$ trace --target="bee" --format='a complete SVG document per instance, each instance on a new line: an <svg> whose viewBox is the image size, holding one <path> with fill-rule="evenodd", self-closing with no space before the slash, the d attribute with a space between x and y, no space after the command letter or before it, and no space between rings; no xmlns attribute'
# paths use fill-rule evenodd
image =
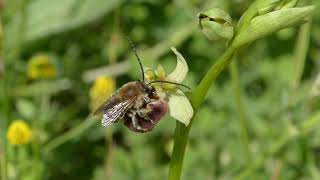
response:
<svg viewBox="0 0 320 180"><path fill-rule="evenodd" d="M188 86L174 82L158 80L147 82L145 81L144 70L140 59L138 55L135 47L132 41L128 38L129 42L132 47L134 53L139 64L142 76L142 80L135 81L129 82L120 87L115 94L114 94L101 105L97 109L94 113L94 116L98 114L103 113L102 120L101 119L102 126L106 127L112 124L117 122L122 118L124 125L133 131L142 133L151 131L154 127L168 111L168 102L157 94L153 85L155 83L165 83L174 84L188 88Z"/></svg>

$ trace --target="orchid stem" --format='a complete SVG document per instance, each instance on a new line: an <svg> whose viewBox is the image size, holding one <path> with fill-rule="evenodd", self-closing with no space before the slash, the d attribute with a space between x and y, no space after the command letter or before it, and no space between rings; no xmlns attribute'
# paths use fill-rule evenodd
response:
<svg viewBox="0 0 320 180"><path fill-rule="evenodd" d="M209 70L204 77L200 83L195 89L190 96L190 100L195 112L198 111L197 110L204 100L207 93L211 85L219 74L226 68L231 61L233 56L236 49L231 45ZM187 127L181 123L177 121L174 136L174 145L170 163L169 173L168 180L179 180L181 175L182 166L186 147L188 140L189 133L191 128L194 117L193 116L190 123Z"/></svg>

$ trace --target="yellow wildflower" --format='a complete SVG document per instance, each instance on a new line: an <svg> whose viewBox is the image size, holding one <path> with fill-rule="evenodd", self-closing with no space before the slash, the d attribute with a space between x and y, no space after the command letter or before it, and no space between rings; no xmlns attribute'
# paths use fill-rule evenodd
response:
<svg viewBox="0 0 320 180"><path fill-rule="evenodd" d="M30 142L32 137L32 132L30 128L23 120L17 119L12 122L9 127L6 135L9 142L13 145L21 145L26 144Z"/></svg>
<svg viewBox="0 0 320 180"><path fill-rule="evenodd" d="M90 107L91 111L93 111L101 105L106 99L110 97L113 92L115 88L115 80L109 77L100 76L99 78L98 76L90 89L90 94L89 92L90 100Z"/></svg>
<svg viewBox="0 0 320 180"><path fill-rule="evenodd" d="M27 73L28 77L32 79L51 78L55 77L57 73L54 65L50 60L49 56L44 54L39 54L34 56L28 61Z"/></svg>

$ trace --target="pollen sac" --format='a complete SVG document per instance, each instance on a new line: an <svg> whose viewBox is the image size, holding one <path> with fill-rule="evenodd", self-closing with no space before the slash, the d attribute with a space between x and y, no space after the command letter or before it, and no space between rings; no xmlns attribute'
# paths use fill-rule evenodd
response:
<svg viewBox="0 0 320 180"><path fill-rule="evenodd" d="M147 116L143 117L137 113L136 115L137 121L137 125L134 125L133 122L133 117L125 116L124 119L124 125L128 127L131 130L135 132L139 132L142 133L151 131L154 127L162 118L166 113L168 110L168 103L165 101L157 101L147 104L145 108L148 110L148 113L144 114Z"/></svg>

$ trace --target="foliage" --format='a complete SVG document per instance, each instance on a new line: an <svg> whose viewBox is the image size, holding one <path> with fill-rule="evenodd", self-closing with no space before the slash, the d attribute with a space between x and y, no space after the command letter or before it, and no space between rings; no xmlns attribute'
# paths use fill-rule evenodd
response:
<svg viewBox="0 0 320 180"><path fill-rule="evenodd" d="M175 58L170 50L170 46L175 46L188 63L189 71L184 83L194 89L209 69L226 50L226 42L212 42L203 35L196 19L198 13L214 8L221 8L231 16L234 28L236 22L249 23L245 20L240 18L253 2L248 0L233 1L219 0L214 1L204 0L167 1L145 0L124 1L120 0L53 0L9 0L4 2L0 0L2 30L0 34L1 45L0 72L0 155L1 179L107 179L167 179L173 145L175 121L167 115L150 133L140 134L131 132L120 123L102 129L99 117L92 117L90 106L90 89L94 86L94 80L99 77L112 77L117 88L129 81L137 80L140 75L139 68L126 37L130 37L138 48L138 53L144 65L153 69L160 63L168 73L175 68ZM247 29L237 28L243 30L245 38L239 37L237 46L242 46L232 64L217 77L215 85L210 88L203 104L197 110L188 139L181 179L319 179L320 175L318 159L319 113L319 83L316 79L319 75L320 18L319 1L308 2L300 1L294 8L307 7L312 4L316 5L313 16L312 22L294 28L290 26L301 22L274 19L267 24L277 24L276 28L271 30L262 26L265 18L281 16L271 11L284 8L285 12L298 13L297 9L292 10L295 3L282 3L278 8L274 5L280 0L273 0L270 4L258 3L255 10L258 14ZM20 146L13 146L5 139L9 125L16 119L22 119L29 125L32 132L31 143ZM40 54L45 55L48 60L45 67L55 72L54 76L31 79L28 75L30 60ZM251 10L246 16L252 18ZM250 28L260 28L251 32ZM236 36L241 31L234 31Z"/></svg>

